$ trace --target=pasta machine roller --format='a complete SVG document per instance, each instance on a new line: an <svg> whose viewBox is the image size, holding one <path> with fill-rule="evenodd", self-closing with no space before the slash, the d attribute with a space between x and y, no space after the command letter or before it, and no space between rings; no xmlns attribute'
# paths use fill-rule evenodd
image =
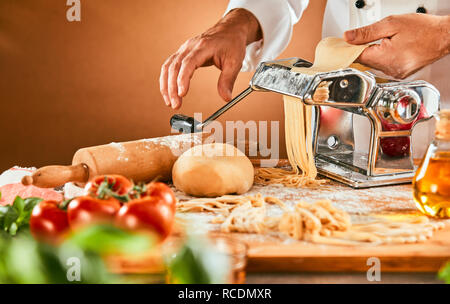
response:
<svg viewBox="0 0 450 304"><path fill-rule="evenodd" d="M440 94L435 87L424 81L377 83L374 75L351 68L310 75L296 72L293 67L309 67L313 64L298 58L280 60L261 63L252 78L249 87L203 122L199 122L190 117L178 114L171 117L171 124L173 128L185 133L196 132L221 115L253 91L268 91L299 98L304 104L313 106L312 129L312 140L318 172L322 175L357 188L406 183L411 182L415 169L412 150L412 130L416 125L429 119L439 110ZM328 88L326 98L316 98L315 93L324 88Z"/></svg>

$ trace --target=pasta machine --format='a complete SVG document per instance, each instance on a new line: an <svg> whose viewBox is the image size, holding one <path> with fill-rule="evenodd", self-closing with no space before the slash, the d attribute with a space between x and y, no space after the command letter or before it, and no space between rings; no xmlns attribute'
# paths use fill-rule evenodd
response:
<svg viewBox="0 0 450 304"><path fill-rule="evenodd" d="M201 131L203 127L221 115L253 91L268 91L299 98L304 104L313 106L312 125L312 140L318 172L322 175L357 188L406 183L411 182L416 167L414 163L412 149L412 129L419 123L430 119L439 109L440 94L435 87L424 81L377 83L374 75L351 68L310 75L294 71L293 67L309 67L313 64L298 58L280 60L261 63L252 78L249 87L203 122L199 122L190 117L179 114L174 115L171 119L171 127L185 133ZM314 94L324 85L329 89L327 98L317 99ZM366 131L355 124L355 119L366 124Z"/></svg>

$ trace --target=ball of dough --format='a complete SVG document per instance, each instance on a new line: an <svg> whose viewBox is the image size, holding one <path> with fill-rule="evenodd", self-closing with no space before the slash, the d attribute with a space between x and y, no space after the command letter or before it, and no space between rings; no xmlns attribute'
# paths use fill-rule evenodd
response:
<svg viewBox="0 0 450 304"><path fill-rule="evenodd" d="M176 161L172 170L172 179L176 188L190 195L202 197L215 197L227 194L242 194L248 191L252 187L254 178L254 169L252 164L246 155L232 145L219 143L212 143L214 144L197 145L183 153Z"/></svg>

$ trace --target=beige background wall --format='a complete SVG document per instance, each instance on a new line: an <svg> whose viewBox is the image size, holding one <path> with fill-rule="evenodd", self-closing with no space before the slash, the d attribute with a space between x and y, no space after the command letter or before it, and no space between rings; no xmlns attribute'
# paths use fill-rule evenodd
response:
<svg viewBox="0 0 450 304"><path fill-rule="evenodd" d="M165 106L159 92L158 80L161 63L189 37L199 34L218 20L226 8L227 0L82 0L82 21L70 23L66 20L66 0L0 0L0 100L1 104L0 129L0 171L14 165L33 166L70 163L73 154L78 148L94 145L170 134L169 119L174 112ZM312 60L315 46L320 39L322 18L325 0L313 0L300 23L296 25L291 45L280 57L296 56ZM180 112L190 115L194 112L203 112L205 117L223 104L216 91L216 82L220 71L212 67L201 69L195 75L188 95ZM224 116L225 120L283 120L282 102L279 96L271 93L258 93L250 97ZM252 73L241 73L235 86L234 95L245 88Z"/></svg>

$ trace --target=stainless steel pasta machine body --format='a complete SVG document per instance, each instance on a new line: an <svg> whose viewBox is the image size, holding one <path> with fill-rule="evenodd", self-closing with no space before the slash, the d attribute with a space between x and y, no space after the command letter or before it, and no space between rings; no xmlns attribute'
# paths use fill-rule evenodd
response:
<svg viewBox="0 0 450 304"><path fill-rule="evenodd" d="M306 74L295 71L295 67L310 67L311 63L297 57L261 63L250 81L250 86L226 105L217 111L202 123L194 121L190 118L182 115L175 115L170 121L174 128L189 132L197 131L236 104L254 90L259 91L269 91L298 98L306 105L313 106L312 133L313 148L317 167L320 174L356 188L362 188L411 182L416 167L414 163L412 148L412 131L414 126L431 118L439 109L440 94L435 87L424 81L378 83L372 74L349 68L324 73ZM355 127L354 122L357 117L367 122L367 132L361 134L360 130ZM320 88L328 88L328 98L316 98L315 94ZM354 135L358 130L358 136Z"/></svg>

